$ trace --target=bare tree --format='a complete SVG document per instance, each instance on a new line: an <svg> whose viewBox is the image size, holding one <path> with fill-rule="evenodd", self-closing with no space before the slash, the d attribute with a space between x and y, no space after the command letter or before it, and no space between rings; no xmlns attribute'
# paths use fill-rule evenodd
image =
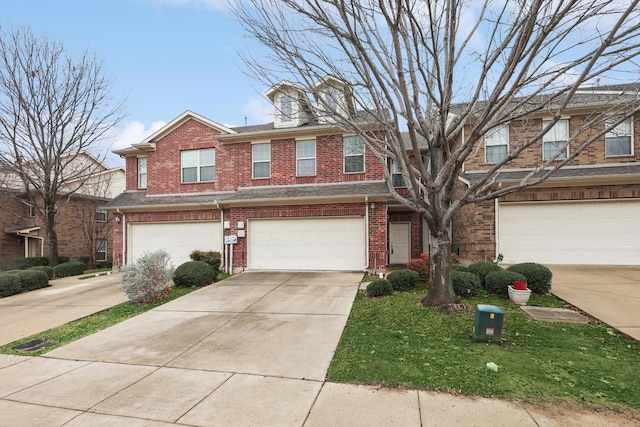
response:
<svg viewBox="0 0 640 427"><path fill-rule="evenodd" d="M384 166L391 160L397 164L409 193L403 196L394 187L387 167L386 179L395 200L422 215L428 225L431 239L430 258L430 290L423 304L436 305L455 301L449 275L451 246L450 237L452 217L463 205L500 197L543 181L618 123L609 123L602 131L589 133L588 141L563 161L546 160L518 183L498 188L492 185L499 173L532 145L538 143L560 118L578 89L603 78L637 78L640 37L639 1L584 0L500 0L496 1L440 0L236 0L233 11L257 45L245 60L253 76L270 85L284 77L313 94L322 103L312 84L328 74L352 84L357 109L366 111L375 129L337 110L343 130L359 134ZM512 147L505 158L493 165L483 178L462 189L459 183L465 160L474 155L485 134L500 125L519 120L546 108L554 118L537 134ZM602 122L615 111L621 121L638 111L638 105L623 97L620 103L590 117L566 144ZM430 168L411 157L428 151Z"/></svg>
<svg viewBox="0 0 640 427"><path fill-rule="evenodd" d="M61 204L69 200L101 166L83 154L88 151L96 151L109 132L122 118L122 102L115 102L109 97L112 83L104 74L102 63L86 51L76 58L66 51L62 44L43 37L38 39L27 27L0 33L0 163L3 173L3 184L15 188L20 187L35 206L46 227L49 246L49 262L54 266L58 259L58 241L56 229L56 219ZM94 153L94 157L99 160L105 153Z"/></svg>

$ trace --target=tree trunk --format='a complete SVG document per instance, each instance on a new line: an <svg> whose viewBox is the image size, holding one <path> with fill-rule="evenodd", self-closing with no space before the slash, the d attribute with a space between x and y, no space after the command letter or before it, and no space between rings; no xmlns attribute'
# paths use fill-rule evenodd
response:
<svg viewBox="0 0 640 427"><path fill-rule="evenodd" d="M47 213L46 224L48 240L49 250L49 266L53 267L57 265L59 260L58 245L57 233L56 228L56 214L55 210L50 209Z"/></svg>
<svg viewBox="0 0 640 427"><path fill-rule="evenodd" d="M435 306L452 303L456 302L456 296L453 290L450 274L451 254L450 230L447 226L445 229L435 230L430 230L431 234L431 238L429 254L429 263L430 275L428 293L426 297L422 299L422 304L426 306Z"/></svg>

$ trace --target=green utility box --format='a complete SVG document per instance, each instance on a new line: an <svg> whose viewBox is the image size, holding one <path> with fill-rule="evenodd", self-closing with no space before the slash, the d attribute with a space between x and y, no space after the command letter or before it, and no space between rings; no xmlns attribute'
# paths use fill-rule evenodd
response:
<svg viewBox="0 0 640 427"><path fill-rule="evenodd" d="M477 304L476 311L475 322L472 336L475 341L496 342L502 342L502 332L504 312L501 308L493 305Z"/></svg>

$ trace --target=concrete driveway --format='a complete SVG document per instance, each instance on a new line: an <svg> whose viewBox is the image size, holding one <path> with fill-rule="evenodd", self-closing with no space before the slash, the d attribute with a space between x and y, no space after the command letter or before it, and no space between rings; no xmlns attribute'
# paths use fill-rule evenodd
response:
<svg viewBox="0 0 640 427"><path fill-rule="evenodd" d="M640 341L640 266L550 266L553 275L551 292L557 296L607 324Z"/></svg>
<svg viewBox="0 0 640 427"><path fill-rule="evenodd" d="M6 344L21 338L35 334L106 309L123 302L128 299L119 287L121 273L80 280L77 276L52 280L49 287L0 299L0 345Z"/></svg>

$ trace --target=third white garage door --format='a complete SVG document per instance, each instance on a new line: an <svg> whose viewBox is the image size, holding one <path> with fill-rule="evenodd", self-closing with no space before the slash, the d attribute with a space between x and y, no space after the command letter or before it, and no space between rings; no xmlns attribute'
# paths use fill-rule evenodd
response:
<svg viewBox="0 0 640 427"><path fill-rule="evenodd" d="M498 226L499 252L504 253L504 263L534 262L553 264L640 265L640 200L629 201L551 202L512 204L499 204Z"/></svg>
<svg viewBox="0 0 640 427"><path fill-rule="evenodd" d="M248 223L248 265L250 269L285 270L327 270L356 271L365 269L365 229L363 217L332 217L330 218L293 218L271 219L250 219Z"/></svg>

